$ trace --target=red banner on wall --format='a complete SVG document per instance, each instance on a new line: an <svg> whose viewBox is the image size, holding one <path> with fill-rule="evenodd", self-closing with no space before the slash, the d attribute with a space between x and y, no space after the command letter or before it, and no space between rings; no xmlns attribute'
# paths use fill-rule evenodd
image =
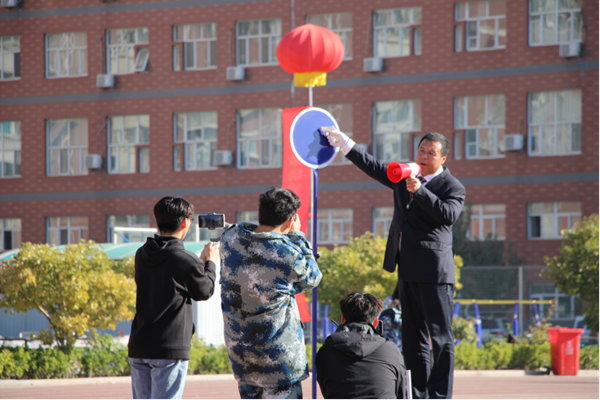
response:
<svg viewBox="0 0 600 400"><path fill-rule="evenodd" d="M308 222L311 198L311 191L310 187L311 181L311 172L310 168L302 164L297 158L293 152L290 141L290 132L293 121L298 114L308 107L287 108L282 111L283 151L283 166L282 187L288 189L293 190L300 198L302 204L298 212L301 223L301 229L307 236L308 230ZM304 293L295 296L298 305L301 319L304 322L311 322L311 317L309 309Z"/></svg>

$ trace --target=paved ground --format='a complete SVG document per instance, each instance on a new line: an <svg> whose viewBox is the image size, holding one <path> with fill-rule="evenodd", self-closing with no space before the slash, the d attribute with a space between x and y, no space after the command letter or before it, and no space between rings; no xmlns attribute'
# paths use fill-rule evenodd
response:
<svg viewBox="0 0 600 400"><path fill-rule="evenodd" d="M454 398L461 399L599 399L599 378L598 371L580 371L579 376L536 376L526 375L521 371L456 371L454 386ZM90 399L102 398L108 399L131 398L130 377L120 378L85 378L69 380L44 380L18 381L0 380L0 398ZM239 398L236 382L231 375L214 375L210 376L189 376L183 398L218 399L232 399ZM303 382L304 398L311 398L311 379ZM319 392L318 398L322 398Z"/></svg>

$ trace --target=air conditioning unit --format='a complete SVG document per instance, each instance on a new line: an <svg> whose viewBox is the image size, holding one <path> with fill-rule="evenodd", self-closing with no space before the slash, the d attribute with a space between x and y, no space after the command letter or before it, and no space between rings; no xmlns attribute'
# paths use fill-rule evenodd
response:
<svg viewBox="0 0 600 400"><path fill-rule="evenodd" d="M18 7L19 0L1 0L1 6L7 8L14 8Z"/></svg>
<svg viewBox="0 0 600 400"><path fill-rule="evenodd" d="M524 136L521 134L507 134L504 138L504 143L505 151L522 151L524 147Z"/></svg>
<svg viewBox="0 0 600 400"><path fill-rule="evenodd" d="M374 58L365 58L363 61L363 68L364 72L381 72L383 68L383 59L381 58L376 57Z"/></svg>
<svg viewBox="0 0 600 400"><path fill-rule="evenodd" d="M227 150L218 150L220 151L215 151L213 155L213 165L218 166L229 166L232 164L233 160L233 156L231 151Z"/></svg>
<svg viewBox="0 0 600 400"><path fill-rule="evenodd" d="M363 151L368 153L368 144L358 143L354 145L357 146L355 147L362 149Z"/></svg>
<svg viewBox="0 0 600 400"><path fill-rule="evenodd" d="M101 169L102 165L102 156L99 154L87 154L85 158L85 164L87 169Z"/></svg>
<svg viewBox="0 0 600 400"><path fill-rule="evenodd" d="M100 74L98 75L97 76L97 87L100 88L114 88L115 84L115 80L114 75L106 74Z"/></svg>
<svg viewBox="0 0 600 400"><path fill-rule="evenodd" d="M226 72L226 79L230 81L243 81L244 79L244 69L245 68L237 66L239 67L227 67Z"/></svg>
<svg viewBox="0 0 600 400"><path fill-rule="evenodd" d="M578 57L580 54L581 46L580 48L580 43L576 42L571 42L573 43L568 43L560 44L559 47L559 53L560 57L565 58Z"/></svg>

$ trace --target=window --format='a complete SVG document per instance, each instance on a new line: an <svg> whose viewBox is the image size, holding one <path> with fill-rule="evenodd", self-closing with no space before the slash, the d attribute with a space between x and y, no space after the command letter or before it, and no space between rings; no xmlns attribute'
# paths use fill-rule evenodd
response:
<svg viewBox="0 0 600 400"><path fill-rule="evenodd" d="M21 219L17 218L5 218L0 220L0 250L4 251L13 249L21 247Z"/></svg>
<svg viewBox="0 0 600 400"><path fill-rule="evenodd" d="M198 223L199 219L199 215L208 213L203 212L195 214L194 223L188 232L187 236L184 239L184 241L192 242L207 241L211 239L215 239L220 238L225 229L219 228L212 230L205 228L200 228Z"/></svg>
<svg viewBox="0 0 600 400"><path fill-rule="evenodd" d="M531 46L556 45L554 44L573 42L581 42L583 33L582 0L529 0L529 42Z"/></svg>
<svg viewBox="0 0 600 400"><path fill-rule="evenodd" d="M0 178L13 177L19 177L21 174L21 125L19 121L7 121L3 122L0 122Z"/></svg>
<svg viewBox="0 0 600 400"><path fill-rule="evenodd" d="M562 239L561 231L565 229L572 229L581 219L581 202L548 202L544 203L529 203L529 238L558 239Z"/></svg>
<svg viewBox="0 0 600 400"><path fill-rule="evenodd" d="M149 37L148 28L134 28L132 29L115 29L107 31L107 49L108 57L107 70L109 74L130 74L136 72L148 71L149 50L147 46L149 42Z"/></svg>
<svg viewBox="0 0 600 400"><path fill-rule="evenodd" d="M346 243L353 237L352 227L353 221L353 210L349 208L342 209L324 209L318 210L317 221L317 244L323 244Z"/></svg>
<svg viewBox="0 0 600 400"><path fill-rule="evenodd" d="M374 150L375 156L384 162L397 161L408 161L410 148L410 132L417 132L421 130L421 104L420 100L404 100L398 101L375 102L374 107L374 126L375 146Z"/></svg>
<svg viewBox="0 0 600 400"><path fill-rule="evenodd" d="M175 114L175 121L174 125L175 133L175 143L183 143L185 147L184 151L185 157L185 171L198 170L204 170L212 168L213 154L217 147L217 113L213 111L207 112L203 112L181 113Z"/></svg>
<svg viewBox="0 0 600 400"><path fill-rule="evenodd" d="M469 231L467 233L467 237L474 239L484 240L488 238L498 240L504 240L506 236L505 219L505 204L482 204L480 205L472 205L471 210L471 218Z"/></svg>
<svg viewBox="0 0 600 400"><path fill-rule="evenodd" d="M421 7L414 7L410 8L402 8L383 10L376 10L374 13L374 57L391 57L410 56L412 47L412 54L416 55L421 53L421 33L419 25L421 24Z"/></svg>
<svg viewBox="0 0 600 400"><path fill-rule="evenodd" d="M205 69L216 68L216 53L217 49L216 42L217 38L216 27L216 23L202 23L200 24L194 24L175 26L173 29L173 41L183 43L173 46L173 58L174 62L173 67L175 71L181 70L181 47L183 44L183 65L185 70L201 70Z"/></svg>
<svg viewBox="0 0 600 400"><path fill-rule="evenodd" d="M581 89L572 90L530 93L529 98L529 133L528 137L529 149L529 155L552 155L575 154L581 153Z"/></svg>
<svg viewBox="0 0 600 400"><path fill-rule="evenodd" d="M139 215L111 215L107 216L107 243L113 243L114 227L150 228L150 216L143 214ZM146 232L117 232L117 243L136 242L145 242L146 237L153 236L150 231Z"/></svg>
<svg viewBox="0 0 600 400"><path fill-rule="evenodd" d="M281 167L282 163L282 140L281 109L275 108L268 108L264 109L254 109L240 110L237 114L238 137L237 162L240 169Z"/></svg>
<svg viewBox="0 0 600 400"><path fill-rule="evenodd" d="M413 135L412 139L413 141L413 155L412 159L415 160L416 160L418 153L419 146L422 138L421 135Z"/></svg>
<svg viewBox="0 0 600 400"><path fill-rule="evenodd" d="M466 51L473 51L503 49L506 47L506 0L491 0L489 1L477 1L455 4L455 21L465 23ZM455 51L461 51L463 45L462 24L455 26Z"/></svg>
<svg viewBox="0 0 600 400"><path fill-rule="evenodd" d="M87 32L68 32L66 33L50 34L46 35L46 77L49 78L75 77L86 76L88 71L87 64Z"/></svg>
<svg viewBox="0 0 600 400"><path fill-rule="evenodd" d="M85 157L88 152L88 123L87 119L60 119L46 121L47 129L47 176L87 175L88 171L85 165Z"/></svg>
<svg viewBox="0 0 600 400"><path fill-rule="evenodd" d="M393 216L393 207L375 207L373 210L373 231L375 235L383 238L387 238L390 227L392 222Z"/></svg>
<svg viewBox="0 0 600 400"><path fill-rule="evenodd" d="M459 97L455 99L455 129L465 129L465 154L467 159L485 158L504 157L505 113L505 95L485 95L479 96Z"/></svg>
<svg viewBox="0 0 600 400"><path fill-rule="evenodd" d="M318 105L316 106L329 112L338 123L339 129L350 137L352 137L353 125L353 108L351 103L346 103L342 104L332 104ZM349 162L340 150L331 165L341 165L350 164L350 160Z"/></svg>
<svg viewBox="0 0 600 400"><path fill-rule="evenodd" d="M454 157L455 160L459 160L462 159L462 132L454 132L453 137Z"/></svg>
<svg viewBox="0 0 600 400"><path fill-rule="evenodd" d="M149 172L149 148L145 145L149 145L149 115L133 115L129 116L119 116L109 117L109 161L108 172L112 174L122 174L135 173L137 164L138 171L142 173Z"/></svg>
<svg viewBox="0 0 600 400"><path fill-rule="evenodd" d="M0 36L0 81L19 79L21 75L20 66L20 36Z"/></svg>
<svg viewBox="0 0 600 400"><path fill-rule="evenodd" d="M88 240L88 216L72 216L70 217L47 217L47 243L55 246L70 244L77 244L81 239Z"/></svg>
<svg viewBox="0 0 600 400"><path fill-rule="evenodd" d="M259 225L258 212L259 211L238 211L237 214L237 223L244 222L252 223L253 224Z"/></svg>
<svg viewBox="0 0 600 400"><path fill-rule="evenodd" d="M267 20L258 20L237 22L237 66L244 66L267 65L277 65L276 50L277 46L281 38L281 19L269 19Z"/></svg>
<svg viewBox="0 0 600 400"><path fill-rule="evenodd" d="M334 32L343 42L345 51L344 60L348 60L352 59L352 45L353 41L352 24L352 15L351 11L346 13L339 13L315 15L308 15L305 22L327 28Z"/></svg>

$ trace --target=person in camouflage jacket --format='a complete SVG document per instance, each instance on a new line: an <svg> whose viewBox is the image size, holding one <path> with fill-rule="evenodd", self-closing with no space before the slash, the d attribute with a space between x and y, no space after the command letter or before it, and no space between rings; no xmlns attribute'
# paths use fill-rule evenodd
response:
<svg viewBox="0 0 600 400"><path fill-rule="evenodd" d="M303 327L294 295L304 292L317 286L322 277L310 246L302 232L297 211L300 206L300 199L292 190L272 188L260 196L259 215L259 224L241 223L226 231L221 238L221 276L220 280L225 340L233 372L238 384L241 398L302 398L302 390L300 382L308 377L308 367L305 350Z"/></svg>

